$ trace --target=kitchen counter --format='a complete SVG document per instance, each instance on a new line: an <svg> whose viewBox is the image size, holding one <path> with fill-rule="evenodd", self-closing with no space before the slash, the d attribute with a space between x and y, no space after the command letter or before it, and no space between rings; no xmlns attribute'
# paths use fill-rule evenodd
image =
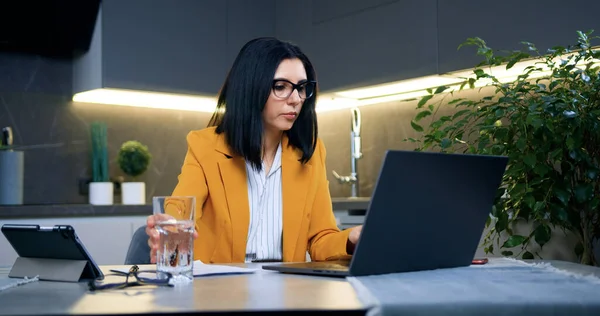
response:
<svg viewBox="0 0 600 316"><path fill-rule="evenodd" d="M152 214L152 205L109 205L71 204L61 204L59 205L28 205L0 206L0 219L15 219L38 218L76 217L117 216L146 216Z"/></svg>
<svg viewBox="0 0 600 316"><path fill-rule="evenodd" d="M152 205L122 205L118 204L105 206L103 205L78 204L57 204L53 205L22 205L8 206L4 205L0 206L0 219L16 219L39 218L81 217L126 216L147 216L152 214ZM366 197L359 197L355 198L349 197L332 197L333 210L337 211L339 210L352 212L353 210L363 211L367 209L370 199Z"/></svg>
<svg viewBox="0 0 600 316"><path fill-rule="evenodd" d="M370 197L332 197L333 210L347 210L349 211L354 210L358 210L363 211L367 209L370 201Z"/></svg>

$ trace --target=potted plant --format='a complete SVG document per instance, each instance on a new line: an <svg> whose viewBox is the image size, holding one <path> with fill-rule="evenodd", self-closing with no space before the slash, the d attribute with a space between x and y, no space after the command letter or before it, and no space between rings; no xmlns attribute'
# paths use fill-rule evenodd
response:
<svg viewBox="0 0 600 316"><path fill-rule="evenodd" d="M101 122L93 122L91 125L91 145L92 149L91 153L92 167L92 180L89 184L89 203L95 205L113 205L114 187L113 182L109 180L108 158L107 145L107 128L105 124Z"/></svg>
<svg viewBox="0 0 600 316"><path fill-rule="evenodd" d="M145 182L140 182L135 180L147 170L152 157L147 147L138 141L132 140L123 143L119 151L117 160L120 168L125 174L131 177L134 181L130 182L124 182L121 184L122 202L124 204L145 204L146 200L145 195Z"/></svg>
<svg viewBox="0 0 600 316"><path fill-rule="evenodd" d="M593 247L600 237L600 102L599 50L593 47L591 32L578 32L578 42L570 46L556 46L544 53L540 52L533 43L522 42L525 49L503 53L493 50L481 38L471 38L461 45L474 45L484 60L474 68L471 78L466 78L458 90L466 86L473 87L484 81L491 85L491 94L472 99L453 97L455 93L447 93L448 87L439 87L420 99L416 116L409 123L421 136L407 140L417 144L416 150L435 150L487 155L504 155L509 157L509 162L487 224L488 233L484 236L483 246L486 253L498 251L503 255L526 259L539 258L539 252L532 249L540 249L551 241L553 230L569 232L575 235L578 241L573 248L581 264L597 265L598 260L594 255ZM508 69L524 60L530 64L513 80L502 82L489 70L500 65ZM519 232L515 230L515 223L529 223L528 230ZM445 110L454 107L453 114L438 116L439 108ZM425 116L432 120L428 124L423 124Z"/></svg>
<svg viewBox="0 0 600 316"><path fill-rule="evenodd" d="M1 129L0 150L0 205L19 205L23 204L24 163L24 151L15 150L13 143L13 137L12 128L7 126Z"/></svg>

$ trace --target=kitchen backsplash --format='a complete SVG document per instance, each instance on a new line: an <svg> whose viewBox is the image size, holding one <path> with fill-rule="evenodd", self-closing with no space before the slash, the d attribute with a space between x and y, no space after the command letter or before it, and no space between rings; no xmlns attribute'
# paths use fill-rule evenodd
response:
<svg viewBox="0 0 600 316"><path fill-rule="evenodd" d="M72 67L69 61L51 60L29 55L0 54L0 126L13 126L15 145L29 146L25 154L25 173L24 204L58 204L87 203L87 196L79 194L79 179L90 177L89 126L92 121L104 121L107 125L111 176L123 176L115 163L117 150L124 141L135 139L147 145L154 157L148 171L139 179L146 182L148 200L154 195L169 195L177 182L177 178L186 150L185 138L188 131L205 127L210 117L210 113L204 113L90 104L78 104L70 101L72 81ZM415 102L396 102L391 104L383 104L361 107L362 117L362 148L363 156L358 163L360 196L370 196L375 181L386 149L413 149L411 144L403 142L404 138L413 136L409 122L414 112ZM327 165L332 197L350 196L350 186L339 184L332 174L332 169L344 176L350 174L350 110L340 110L319 114L319 131L327 149Z"/></svg>

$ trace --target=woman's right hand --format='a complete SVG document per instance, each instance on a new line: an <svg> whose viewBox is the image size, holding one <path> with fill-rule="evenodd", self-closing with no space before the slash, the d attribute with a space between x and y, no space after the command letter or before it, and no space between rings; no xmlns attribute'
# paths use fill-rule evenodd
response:
<svg viewBox="0 0 600 316"><path fill-rule="evenodd" d="M152 215L147 217L147 223L145 231L148 236L148 245L150 249L150 258L152 264L156 263L156 256L159 240L159 234L155 226L157 222L163 221L172 217L165 214L158 214L156 215ZM194 230L193 237L194 241L198 236L197 230Z"/></svg>

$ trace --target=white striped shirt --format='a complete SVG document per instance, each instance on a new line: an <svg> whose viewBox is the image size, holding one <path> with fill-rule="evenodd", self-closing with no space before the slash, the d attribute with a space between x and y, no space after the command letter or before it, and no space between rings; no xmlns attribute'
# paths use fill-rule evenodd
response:
<svg viewBox="0 0 600 316"><path fill-rule="evenodd" d="M278 146L273 162L268 175L265 174L265 164L262 165L262 170L258 172L246 161L248 193L250 214L250 219L246 249L246 263L255 260L274 260L278 261L282 260L282 191L281 168L281 142Z"/></svg>

